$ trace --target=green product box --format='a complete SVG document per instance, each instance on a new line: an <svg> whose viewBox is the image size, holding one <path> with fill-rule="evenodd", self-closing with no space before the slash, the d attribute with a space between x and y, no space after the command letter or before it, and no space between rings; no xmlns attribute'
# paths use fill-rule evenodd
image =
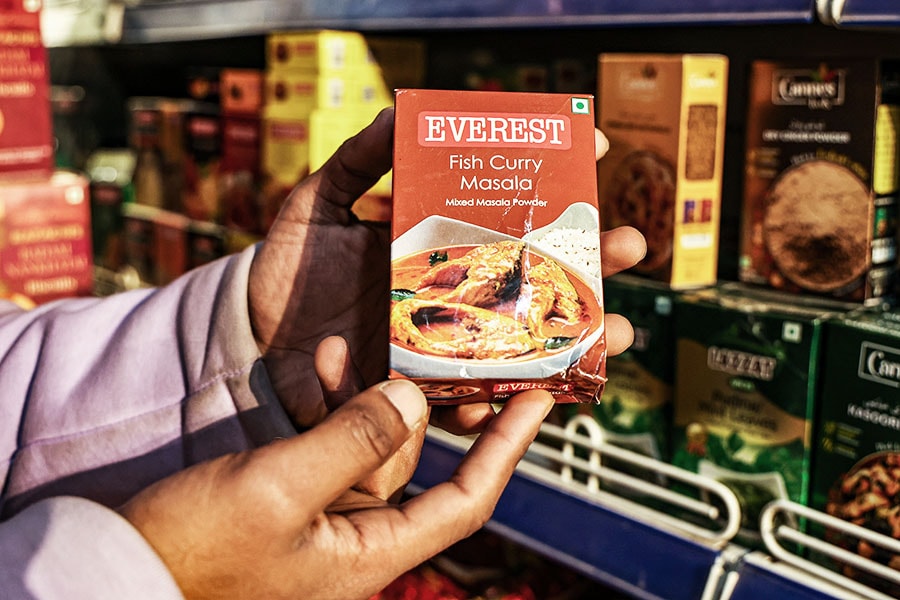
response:
<svg viewBox="0 0 900 600"><path fill-rule="evenodd" d="M810 506L826 513L900 540L900 313L862 310L826 323L827 349L824 354L820 409L814 436L816 442ZM900 555L878 549L860 540L847 538L833 531L820 532L828 541L900 570ZM844 573L900 598L900 586L868 580L862 571L841 568Z"/></svg>
<svg viewBox="0 0 900 600"><path fill-rule="evenodd" d="M674 342L673 303L677 293L665 284L626 274L619 274L604 280L604 301L607 312L620 314L628 318L634 328L635 336L633 345L623 353L607 359L607 384L599 404L580 406L575 409L593 415L605 432L610 442L657 459L668 461L670 456L669 431L671 424L671 403L674 374Z"/></svg>
<svg viewBox="0 0 900 600"><path fill-rule="evenodd" d="M723 482L735 492L742 506L740 542L754 546L758 545L759 511L770 501L779 497L806 504L810 470L812 419L825 319L834 312L849 312L851 304L824 302L732 284L723 285L680 296L676 301L676 361L674 399L673 464Z"/></svg>

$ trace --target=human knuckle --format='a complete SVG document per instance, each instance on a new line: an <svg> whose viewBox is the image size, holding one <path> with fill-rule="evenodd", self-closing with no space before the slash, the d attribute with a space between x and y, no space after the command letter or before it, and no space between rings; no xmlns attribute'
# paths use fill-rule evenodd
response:
<svg viewBox="0 0 900 600"><path fill-rule="evenodd" d="M387 459L394 451L394 440L388 427L372 407L358 406L350 409L350 414L348 422L350 432L353 443L360 452L374 452L380 459Z"/></svg>

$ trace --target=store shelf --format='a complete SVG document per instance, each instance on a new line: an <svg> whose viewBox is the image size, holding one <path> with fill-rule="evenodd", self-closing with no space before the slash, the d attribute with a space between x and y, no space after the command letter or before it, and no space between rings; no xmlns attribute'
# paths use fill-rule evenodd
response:
<svg viewBox="0 0 900 600"><path fill-rule="evenodd" d="M889 597L873 592L862 594L851 591L823 579L812 578L803 570L774 561L768 554L755 552L743 556L733 571L727 576L721 600L757 600L765 598L792 600L869 600L884 599Z"/></svg>
<svg viewBox="0 0 900 600"><path fill-rule="evenodd" d="M687 0L680 2L665 0L444 0L425 2L413 0L325 0L280 2L273 0L145 0L138 2L127 2L123 18L122 41L128 43L188 40L258 34L280 29L315 28L335 28L361 30L473 29L478 28L597 26L639 26L697 24L806 23L814 19L813 0Z"/></svg>
<svg viewBox="0 0 900 600"><path fill-rule="evenodd" d="M590 427L571 427L572 421L562 428L547 424L519 466L501 498L487 527L507 538L581 572L634 598L666 600L755 600L761 598L800 600L885 600L889 597L817 566L798 556L791 556L779 544L780 537L797 542L796 533L785 530L785 520L775 516L789 510L799 517L823 519L833 525L833 518L789 502L773 503L764 512L763 534L772 552L750 551L731 541L740 523L740 508L733 494L717 482L602 442ZM450 478L471 443L471 439L453 436L431 428L409 490L419 493ZM715 501L692 507L675 498L670 490L673 480L706 491L698 497L718 497ZM628 476L635 469L656 469L660 485ZM896 540L865 530L864 535L877 537L877 543L895 551ZM688 507L698 514L710 509L708 521L680 518ZM618 468L607 466L611 458Z"/></svg>
<svg viewBox="0 0 900 600"><path fill-rule="evenodd" d="M535 444L502 496L488 527L522 545L559 561L635 598L682 600L712 599L723 566L723 551L738 528L739 519L737 499L723 486L711 481L712 493L726 495L719 502L725 509L716 523L708 527L679 521L668 514L599 489L593 480L578 482L564 469L554 468L562 461L583 472L591 472L620 486L627 485L629 477L618 476L595 461L576 458L564 450ZM466 440L431 429L426 441L421 462L411 484L412 491L421 491L447 479L456 467L468 445ZM580 445L591 444L590 439L546 425L542 433L556 439L571 439ZM634 456L641 460L652 460L611 446L603 455ZM666 476L678 476L678 469L659 463Z"/></svg>
<svg viewBox="0 0 900 600"><path fill-rule="evenodd" d="M895 27L900 26L900 5L894 0L818 0L816 9L819 17L825 23L843 27Z"/></svg>

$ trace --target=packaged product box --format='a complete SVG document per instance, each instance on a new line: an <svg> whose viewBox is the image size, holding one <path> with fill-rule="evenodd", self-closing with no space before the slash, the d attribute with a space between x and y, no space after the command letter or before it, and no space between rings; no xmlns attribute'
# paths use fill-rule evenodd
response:
<svg viewBox="0 0 900 600"><path fill-rule="evenodd" d="M390 357L391 377L417 380L432 403L502 402L520 390L547 388L559 402L597 402L605 382L606 342L601 283L593 104L592 96L404 89L396 92L391 265Z"/></svg>
<svg viewBox="0 0 900 600"><path fill-rule="evenodd" d="M42 180L50 177L54 169L53 131L47 54L42 41L40 25L41 0L11 0L0 5L0 52L2 56L0 72L0 178L24 177Z"/></svg>
<svg viewBox="0 0 900 600"><path fill-rule="evenodd" d="M220 196L219 205L221 222L224 226L248 233L263 233L259 216L261 187L261 126L263 99L263 71L254 69L223 69L221 76L221 159L219 169L218 189Z"/></svg>
<svg viewBox="0 0 900 600"><path fill-rule="evenodd" d="M604 305L608 312L622 315L629 319L634 329L634 342L625 352L607 358L606 372L608 379L599 405L578 405L577 412L592 415L603 429L606 441L660 460L670 461L670 436L675 357L674 316L673 307L677 293L665 284L629 274L620 273L604 280Z"/></svg>
<svg viewBox="0 0 900 600"><path fill-rule="evenodd" d="M93 282L89 183L87 178L74 172L58 171L46 180L8 181L0 184L0 289L5 297L10 291L19 294L38 304L64 297L90 295Z"/></svg>
<svg viewBox="0 0 900 600"><path fill-rule="evenodd" d="M265 77L265 113L268 118L301 119L308 118L315 109L338 109L345 108L356 109L360 107L373 106L382 107L391 105L391 98L380 71L376 66L372 65L330 72L269 70Z"/></svg>
<svg viewBox="0 0 900 600"><path fill-rule="evenodd" d="M900 393L900 312L877 312L873 309L853 313L826 323L827 345L823 358L822 381L818 404L819 413L814 434L816 440L811 498L811 508L900 540ZM900 571L900 555L833 530L824 532L818 527L818 536L844 549L866 557ZM860 570L819 556L818 560L893 597L900 597L900 586L876 578Z"/></svg>
<svg viewBox="0 0 900 600"><path fill-rule="evenodd" d="M156 212L153 218L153 232L152 245L154 272L151 282L157 285L165 285L171 282L186 272L189 258L188 235L191 220L182 214L174 212L161 210Z"/></svg>
<svg viewBox="0 0 900 600"><path fill-rule="evenodd" d="M193 102L185 109L184 120L185 127L184 136L185 148L184 152L183 181L180 206L176 209L190 218L217 222L221 216L221 194L219 188L222 153L222 123L219 105L206 102Z"/></svg>
<svg viewBox="0 0 900 600"><path fill-rule="evenodd" d="M310 173L310 119L286 119L264 116L261 123L261 161L260 226L263 231L267 231L275 217L285 197L296 184Z"/></svg>
<svg viewBox="0 0 900 600"><path fill-rule="evenodd" d="M118 270L124 263L123 252L123 205L134 201L134 173L136 162L136 155L131 149L125 148L97 149L88 158L86 164L86 172L90 180L90 192L93 260L95 265L114 271Z"/></svg>
<svg viewBox="0 0 900 600"><path fill-rule="evenodd" d="M157 213L162 211L158 208L134 202L122 204L123 232L123 257L124 265L123 270L130 274L129 278L137 280L138 285L154 284L155 280L154 231L154 220Z"/></svg>
<svg viewBox="0 0 900 600"><path fill-rule="evenodd" d="M800 294L809 294L855 302L876 303L891 295L896 270L897 176L897 130L900 114L895 100L883 96L884 83L897 77L896 64L870 59L799 59L786 61L753 61L748 88L745 167L739 266L739 280Z"/></svg>
<svg viewBox="0 0 900 600"><path fill-rule="evenodd" d="M223 227L214 223L193 220L187 226L187 260L186 269L190 270L218 259L225 255L225 231Z"/></svg>
<svg viewBox="0 0 900 600"><path fill-rule="evenodd" d="M140 96L128 98L127 105L129 120L129 145L137 154L137 163L135 175L135 202L168 210L181 210L184 185L186 159L185 118L194 101L173 98Z"/></svg>
<svg viewBox="0 0 900 600"><path fill-rule="evenodd" d="M597 124L610 140L610 150L598 164L599 195L605 223L610 227L629 224L640 230L647 240L648 255L632 271L637 274L662 281L677 289L699 287L715 283L717 277L728 63L727 57L709 54L629 54L611 53L599 55Z"/></svg>
<svg viewBox="0 0 900 600"><path fill-rule="evenodd" d="M723 482L737 494L742 510L741 542L758 545L759 511L772 499L787 499L806 505L812 448L811 430L821 366L824 321L832 315L849 311L853 305L807 298L731 283L683 294L676 298L676 358L674 395L673 464Z"/></svg>
<svg viewBox="0 0 900 600"><path fill-rule="evenodd" d="M220 73L220 107L223 115L258 117L263 105L263 91L264 71L257 69L225 68Z"/></svg>
<svg viewBox="0 0 900 600"><path fill-rule="evenodd" d="M332 71L372 64L372 58L365 38L361 33L352 31L316 30L314 31L279 32L270 34L266 40L266 65L271 69L318 71Z"/></svg>

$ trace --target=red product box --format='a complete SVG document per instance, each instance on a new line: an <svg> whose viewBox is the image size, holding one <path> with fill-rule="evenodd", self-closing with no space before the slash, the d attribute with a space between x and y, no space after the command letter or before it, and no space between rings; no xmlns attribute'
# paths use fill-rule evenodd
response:
<svg viewBox="0 0 900 600"><path fill-rule="evenodd" d="M600 274L599 219L592 95L452 91L403 89L396 92L391 274L390 356L391 376L416 380L431 403L503 402L517 392L533 389L547 389L558 402L597 402L606 382L606 338Z"/></svg>
<svg viewBox="0 0 900 600"><path fill-rule="evenodd" d="M52 113L50 103L49 80L46 50L43 46L40 29L41 2L30 0L2 0L0 4L0 178L18 177L45 178L52 174L53 166Z"/></svg>
<svg viewBox="0 0 900 600"><path fill-rule="evenodd" d="M58 171L45 181L6 182L0 185L0 291L2 296L14 293L23 295L38 304L63 297L89 295L93 287L93 279L89 187L88 179L76 173Z"/></svg>

